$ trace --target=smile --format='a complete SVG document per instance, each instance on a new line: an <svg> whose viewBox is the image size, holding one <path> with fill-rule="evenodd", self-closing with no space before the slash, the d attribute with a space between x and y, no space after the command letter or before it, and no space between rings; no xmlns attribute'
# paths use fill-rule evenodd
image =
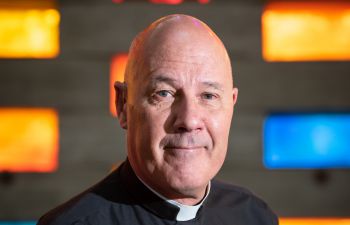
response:
<svg viewBox="0 0 350 225"><path fill-rule="evenodd" d="M192 147L186 146L173 146L169 147L164 147L165 150L185 150L183 151L198 150L203 149L203 147L201 146L190 146Z"/></svg>

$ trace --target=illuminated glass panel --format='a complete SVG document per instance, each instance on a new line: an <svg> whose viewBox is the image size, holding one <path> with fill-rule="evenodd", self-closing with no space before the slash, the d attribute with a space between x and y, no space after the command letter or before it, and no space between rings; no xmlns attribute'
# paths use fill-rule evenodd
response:
<svg viewBox="0 0 350 225"><path fill-rule="evenodd" d="M0 221L0 225L36 225L36 221Z"/></svg>
<svg viewBox="0 0 350 225"><path fill-rule="evenodd" d="M282 225L350 225L350 219L348 218L280 218L279 220L279 224Z"/></svg>
<svg viewBox="0 0 350 225"><path fill-rule="evenodd" d="M294 168L307 169L330 168L350 168L350 114L324 114L320 113L316 114L309 113L301 114L272 114L266 120L264 126L264 163L267 168Z"/></svg>
<svg viewBox="0 0 350 225"><path fill-rule="evenodd" d="M112 59L110 70L110 111L113 116L116 116L115 100L115 96L114 83L117 81L123 82L124 80L124 74L127 62L128 55L126 54L119 54L115 56Z"/></svg>
<svg viewBox="0 0 350 225"><path fill-rule="evenodd" d="M0 58L51 58L57 56L59 52L59 26L60 16L58 11L54 7L53 3L49 4L50 1L36 1L28 0L27 2L23 1L0 1Z"/></svg>
<svg viewBox="0 0 350 225"><path fill-rule="evenodd" d="M54 110L50 109L3 108L4 109L0 109L0 171L19 172L51 172L56 170L58 162L58 115Z"/></svg>
<svg viewBox="0 0 350 225"><path fill-rule="evenodd" d="M289 2L284 2L272 2L266 5L262 17L262 35L263 57L266 61L310 61L333 60L350 60L350 3L346 2L320 1L307 2L303 1Z"/></svg>

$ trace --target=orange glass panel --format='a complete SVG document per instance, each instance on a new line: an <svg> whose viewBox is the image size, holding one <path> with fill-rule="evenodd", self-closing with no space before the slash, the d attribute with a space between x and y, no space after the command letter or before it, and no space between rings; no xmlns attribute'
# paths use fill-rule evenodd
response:
<svg viewBox="0 0 350 225"><path fill-rule="evenodd" d="M38 109L16 108L4 108L0 110L0 171L19 172L51 172L57 169L58 163L58 117L56 112L51 109Z"/></svg>
<svg viewBox="0 0 350 225"><path fill-rule="evenodd" d="M282 225L350 225L350 218L280 218L279 220L279 224Z"/></svg>
<svg viewBox="0 0 350 225"><path fill-rule="evenodd" d="M350 2L321 1L299 2L272 2L266 5L262 17L262 34L263 58L267 61L309 61L332 60L350 60Z"/></svg>
<svg viewBox="0 0 350 225"><path fill-rule="evenodd" d="M127 62L128 56L127 54L119 54L115 56L112 59L110 70L110 111L113 116L116 116L115 99L114 83L117 81L123 82L124 80L124 74Z"/></svg>
<svg viewBox="0 0 350 225"><path fill-rule="evenodd" d="M0 0L0 58L49 58L56 57L59 52L59 25L60 17L59 12L55 9L54 4L48 4L49 1L16 1L10 0L6 1Z"/></svg>

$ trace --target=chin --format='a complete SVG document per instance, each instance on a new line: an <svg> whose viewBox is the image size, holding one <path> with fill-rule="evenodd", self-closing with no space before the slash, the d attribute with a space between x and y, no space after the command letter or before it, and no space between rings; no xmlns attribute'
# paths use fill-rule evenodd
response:
<svg viewBox="0 0 350 225"><path fill-rule="evenodd" d="M168 183L170 187L178 193L180 194L192 196L197 196L199 192L200 194L206 188L208 184L210 179L206 179L202 177L184 176L186 177L173 175L169 181L168 179Z"/></svg>

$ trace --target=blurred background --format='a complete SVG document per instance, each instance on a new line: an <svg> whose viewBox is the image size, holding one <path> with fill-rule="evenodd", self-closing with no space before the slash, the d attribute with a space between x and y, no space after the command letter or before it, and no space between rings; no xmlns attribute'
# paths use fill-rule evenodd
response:
<svg viewBox="0 0 350 225"><path fill-rule="evenodd" d="M162 1L62 0L0 0L0 224L10 221L35 221L45 212L86 189L100 180L126 158L125 145L125 135L111 109L112 102L111 85L115 80L121 80L129 45L135 35L156 19L169 14L179 13L192 15L206 22L223 41L231 57L235 82L239 89L239 96L233 119L227 160L217 177L228 182L247 187L267 202L281 218L350 218L350 12L350 4L344 1L319 1L271 2L259 0Z"/></svg>

